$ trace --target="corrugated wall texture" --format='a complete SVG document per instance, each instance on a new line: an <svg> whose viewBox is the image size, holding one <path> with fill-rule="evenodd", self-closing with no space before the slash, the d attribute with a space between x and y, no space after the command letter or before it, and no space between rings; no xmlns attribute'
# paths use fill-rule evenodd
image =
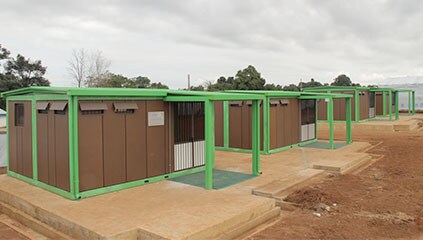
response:
<svg viewBox="0 0 423 240"><path fill-rule="evenodd" d="M162 101L79 101L80 110L78 115L79 159L80 192L97 188L160 175L168 173L169 146L168 111L169 104ZM164 112L164 120L163 124L148 126L148 112ZM86 110L81 111L82 107Z"/></svg>
<svg viewBox="0 0 423 240"><path fill-rule="evenodd" d="M361 91L359 92L360 102L360 120L368 119L369 117L369 110L370 106L369 97L369 91L365 90L367 91Z"/></svg>
<svg viewBox="0 0 423 240"><path fill-rule="evenodd" d="M215 117L215 146L219 146L223 147L224 145L224 136L223 131L224 133L223 121L224 123L223 116L223 101L217 101L214 103Z"/></svg>
<svg viewBox="0 0 423 240"><path fill-rule="evenodd" d="M376 95L376 115L383 115L383 93L381 92L377 92Z"/></svg>
<svg viewBox="0 0 423 240"><path fill-rule="evenodd" d="M247 149L251 149L252 145L252 101L233 101L229 103L229 147ZM261 106L260 112L261 116L260 125L260 132L261 150L263 150L263 109Z"/></svg>
<svg viewBox="0 0 423 240"><path fill-rule="evenodd" d="M31 117L32 110L31 101L9 101L8 108L9 134L9 167L12 171L28 177L32 178L33 174L32 159L32 115Z"/></svg>
<svg viewBox="0 0 423 240"><path fill-rule="evenodd" d="M345 121L346 119L346 100L343 98L338 98L334 99L334 110L333 114L334 120L336 120L341 121L341 120ZM321 120L327 120L327 102L323 99L319 101L318 106L318 119ZM355 102L354 91L337 91L332 93L348 94L352 95L351 102L351 115L353 122L355 119Z"/></svg>
<svg viewBox="0 0 423 240"><path fill-rule="evenodd" d="M42 182L69 191L70 182L69 167L69 138L67 101L38 101L36 106L37 114L37 141L38 179Z"/></svg>
<svg viewBox="0 0 423 240"><path fill-rule="evenodd" d="M274 149L295 144L300 142L300 131L301 127L300 116L300 103L299 99L272 99L270 102L270 149Z"/></svg>

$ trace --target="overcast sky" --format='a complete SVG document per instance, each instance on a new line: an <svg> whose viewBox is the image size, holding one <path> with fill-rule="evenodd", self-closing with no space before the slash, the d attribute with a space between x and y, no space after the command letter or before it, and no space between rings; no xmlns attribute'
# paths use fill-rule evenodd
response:
<svg viewBox="0 0 423 240"><path fill-rule="evenodd" d="M284 85L291 83L298 83L300 79L307 81L312 77L321 82L329 82L340 73L348 74L353 81L365 84L380 83L423 82L423 0L396 0L330 1L277 1L229 0L198 1L190 0L178 1L174 0L164 1L157 0L145 1L84 1L80 0L64 1L53 0L49 1L1 0L0 5L0 43L14 54L20 53L33 59L40 59L48 68L47 77L54 86L75 86L66 70L73 49L101 50L112 63L110 71L127 76L147 76L154 81L160 81L174 88L185 87L188 72L194 84L216 79L220 76L233 76L240 69L253 64L268 82Z"/></svg>

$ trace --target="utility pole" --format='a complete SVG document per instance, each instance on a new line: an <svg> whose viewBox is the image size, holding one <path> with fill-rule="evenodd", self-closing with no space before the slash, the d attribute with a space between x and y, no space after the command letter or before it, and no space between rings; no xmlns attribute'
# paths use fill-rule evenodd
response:
<svg viewBox="0 0 423 240"><path fill-rule="evenodd" d="M188 74L188 90L190 90L190 74Z"/></svg>

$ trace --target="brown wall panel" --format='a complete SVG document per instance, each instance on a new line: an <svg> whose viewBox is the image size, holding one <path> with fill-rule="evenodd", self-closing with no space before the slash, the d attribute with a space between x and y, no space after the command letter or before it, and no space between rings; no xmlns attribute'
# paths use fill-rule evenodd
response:
<svg viewBox="0 0 423 240"><path fill-rule="evenodd" d="M78 118L79 156L79 177L80 191L83 191L98 188L104 186L103 179L103 129L102 124L103 114L90 114L84 115L79 110ZM104 111L111 111L110 109Z"/></svg>
<svg viewBox="0 0 423 240"><path fill-rule="evenodd" d="M32 171L33 170L32 163L32 105L30 101L10 101L9 104L9 153L10 169L15 172L23 175L30 178L33 176ZM22 126L15 126L15 104L23 104L24 109L23 111L24 115L23 124Z"/></svg>
<svg viewBox="0 0 423 240"><path fill-rule="evenodd" d="M241 148L246 149L251 149L252 143L252 139L251 135L252 129L252 124L251 122L252 118L251 112L252 106L248 104L244 101L242 108L241 118L242 118L240 123L242 130L241 144Z"/></svg>
<svg viewBox="0 0 423 240"><path fill-rule="evenodd" d="M107 105L108 110L104 111L103 118L103 149L104 179L104 185L109 186L125 182L126 180L126 148L125 143L126 139L125 124L125 113L115 113L113 103L120 103L117 101L104 101Z"/></svg>
<svg viewBox="0 0 423 240"><path fill-rule="evenodd" d="M55 129L54 121L55 116L53 111L49 111L48 116L48 121L50 124L48 125L48 129L47 133L49 141L48 142L49 145L48 150L48 168L49 184L53 186L56 186L56 163L55 159L57 148L56 150Z"/></svg>
<svg viewBox="0 0 423 240"><path fill-rule="evenodd" d="M147 116L146 109L146 101L136 101L138 107L133 114L128 114L126 118L126 173L127 181L132 181L142 179L147 177L147 152L146 145L147 147L146 124L147 126L146 120Z"/></svg>
<svg viewBox="0 0 423 240"><path fill-rule="evenodd" d="M161 111L165 111L165 126L147 126L147 171L148 177L151 177L167 173L167 164L168 144L168 138L166 129L168 126L168 103L161 101L147 101L147 112Z"/></svg>
<svg viewBox="0 0 423 240"><path fill-rule="evenodd" d="M48 170L49 163L48 152L49 145L48 142L48 112L44 113L37 113L37 150L38 172L38 180L40 181L48 184L49 177Z"/></svg>
<svg viewBox="0 0 423 240"><path fill-rule="evenodd" d="M360 95L360 120L367 119L369 118L369 108L370 104L369 99L369 91L362 91L363 95Z"/></svg>
<svg viewBox="0 0 423 240"><path fill-rule="evenodd" d="M54 111L49 111L55 115L55 139L56 153L55 157L56 173L56 186L61 189L69 191L70 187L69 162L69 139L68 116L68 110L63 114L54 114Z"/></svg>
<svg viewBox="0 0 423 240"><path fill-rule="evenodd" d="M235 148L242 148L242 123L241 125L242 119L242 106L231 106L230 104L229 109L229 146Z"/></svg>
<svg viewBox="0 0 423 240"><path fill-rule="evenodd" d="M14 102L9 101L8 108L8 121L9 125L8 130L9 131L8 135L9 147L8 151L9 163L9 169L13 171L14 172L18 172L18 164L17 157L18 159L17 152L17 139L18 139L16 126L15 128L14 124L15 118L15 113Z"/></svg>
<svg viewBox="0 0 423 240"><path fill-rule="evenodd" d="M301 120L300 115L301 109L300 100L298 99L290 99L291 110L288 114L291 118L291 124L289 129L291 130L291 140L290 145L300 142L301 138Z"/></svg>
<svg viewBox="0 0 423 240"><path fill-rule="evenodd" d="M269 115L270 115L269 119L270 123L269 126L270 124L270 149L272 149L277 148L278 144L278 127L277 120L278 106L271 105L269 109L270 111Z"/></svg>
<svg viewBox="0 0 423 240"><path fill-rule="evenodd" d="M215 146L224 146L224 137L223 130L224 132L223 121L223 101L217 101L214 103L215 111Z"/></svg>
<svg viewBox="0 0 423 240"><path fill-rule="evenodd" d="M376 109L376 115L383 115L383 94L381 93L376 93L376 101L375 105Z"/></svg>
<svg viewBox="0 0 423 240"><path fill-rule="evenodd" d="M327 120L327 104L325 100L326 99L320 99L318 103L318 119L321 120Z"/></svg>

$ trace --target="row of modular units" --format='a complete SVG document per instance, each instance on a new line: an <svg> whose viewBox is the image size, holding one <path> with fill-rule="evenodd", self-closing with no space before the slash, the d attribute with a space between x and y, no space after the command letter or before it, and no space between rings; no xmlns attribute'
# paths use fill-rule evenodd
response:
<svg viewBox="0 0 423 240"><path fill-rule="evenodd" d="M370 91L370 88L362 87L338 87L324 86L326 87L321 87L307 88L303 91L310 92L314 92L342 94L348 94L352 96L352 120L357 121L370 119L376 117L376 96L375 92ZM339 98L334 100L334 108L333 112L334 120L341 121L346 121L346 116L345 99ZM327 101L320 101L319 104L318 120L327 120Z"/></svg>
<svg viewBox="0 0 423 240"><path fill-rule="evenodd" d="M260 146L263 153L268 154L283 149L318 140L317 139L317 126L316 126L318 103L326 101L323 99L301 99L302 93L298 92L268 91L250 91L255 94L262 94L266 96L266 100L260 103ZM216 146L223 150L251 149L251 101L231 101L227 102L215 102L215 122L216 126L215 131L215 142ZM325 95L317 93L314 95ZM225 124L229 125L226 128Z"/></svg>
<svg viewBox="0 0 423 240"><path fill-rule="evenodd" d="M200 95L174 91L159 90L155 91L115 89L85 89L41 87L31 87L29 88L3 93L7 100L8 118L8 174L72 199L91 196L132 186L209 169L205 166L206 156L205 125L207 121L205 117L205 104L209 104L208 116L214 114L210 107L212 102L209 97L237 99L242 94L220 94L208 93ZM206 188L212 188L212 174L206 173ZM214 149L214 136L209 136L211 147ZM251 99L258 101L252 94L240 99ZM259 157L253 157L253 161L259 161ZM211 158L214 162L214 150ZM259 171L255 168L253 174Z"/></svg>

